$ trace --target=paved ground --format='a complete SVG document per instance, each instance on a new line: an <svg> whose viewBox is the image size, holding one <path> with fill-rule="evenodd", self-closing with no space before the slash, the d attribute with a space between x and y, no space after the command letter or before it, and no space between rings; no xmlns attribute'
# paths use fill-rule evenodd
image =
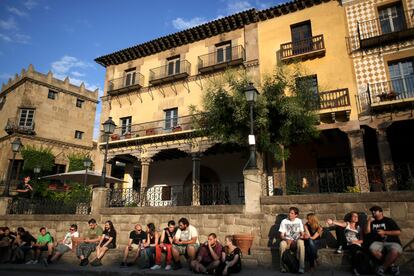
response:
<svg viewBox="0 0 414 276"><path fill-rule="evenodd" d="M91 275L115 275L113 276L121 275L125 276L126 275L134 276L147 275L157 276L174 275L176 276L181 275L185 276L188 275L196 275L184 268L176 271L166 271L160 270L156 271L152 271L148 269L140 269L136 267L121 268L117 266L113 266L91 267L92 266L82 267L64 264L60 264L52 265L47 268L40 264L34 265L26 265L24 264L20 265L2 264L0 267L0 275L5 276L29 276L52 275L66 276L75 275L83 275L87 276ZM291 274L281 273L277 271L263 268L254 269L252 268L247 268L237 275L244 276L284 276L295 275ZM305 273L304 276L349 276L353 274L345 271L337 271L333 269L322 267L312 273ZM401 276L412 276L413 273L402 271Z"/></svg>

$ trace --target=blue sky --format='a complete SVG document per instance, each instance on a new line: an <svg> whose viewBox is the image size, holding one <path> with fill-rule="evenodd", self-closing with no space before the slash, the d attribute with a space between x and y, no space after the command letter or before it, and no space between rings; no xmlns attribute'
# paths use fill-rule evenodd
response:
<svg viewBox="0 0 414 276"><path fill-rule="evenodd" d="M99 89L102 96L105 73L105 69L93 61L97 57L144 42L225 16L251 8L264 9L287 1L279 0L177 0L173 1L163 0L141 1L133 0L0 0L0 83L6 82L16 73L20 73L22 68L27 68L29 64L33 64L36 70L46 74L50 69L56 77L63 79L68 75L71 82L78 85L83 81L88 89ZM95 124L95 139L97 136L101 108L99 104Z"/></svg>

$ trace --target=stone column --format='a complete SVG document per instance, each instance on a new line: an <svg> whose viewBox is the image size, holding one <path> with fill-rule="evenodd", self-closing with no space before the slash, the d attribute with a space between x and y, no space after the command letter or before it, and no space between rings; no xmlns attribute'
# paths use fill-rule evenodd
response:
<svg viewBox="0 0 414 276"><path fill-rule="evenodd" d="M126 181L122 184L123 188L133 188L133 180L134 168L134 164L132 163L126 163L124 171L124 176L123 180Z"/></svg>
<svg viewBox="0 0 414 276"><path fill-rule="evenodd" d="M377 144L379 155L381 165L381 169L386 190L392 190L394 185L396 181L394 173L394 167L391 150L387 137L386 128L380 128L376 130L377 138Z"/></svg>
<svg viewBox="0 0 414 276"><path fill-rule="evenodd" d="M251 169L249 170L244 170L243 173L244 177L245 211L247 213L260 213L261 211L260 199L261 195L261 177L260 173L258 169Z"/></svg>
<svg viewBox="0 0 414 276"><path fill-rule="evenodd" d="M107 200L108 194L110 189L105 187L95 187L92 192L91 211L92 215L99 215L102 208L105 208L107 205Z"/></svg>
<svg viewBox="0 0 414 276"><path fill-rule="evenodd" d="M141 180L140 199L140 204L141 206L145 206L146 204L147 198L146 194L147 190L149 175L149 167L152 160L150 157L142 157L140 158L141 164Z"/></svg>
<svg viewBox="0 0 414 276"><path fill-rule="evenodd" d="M0 197L0 215L7 215L8 208L12 201L12 197Z"/></svg>
<svg viewBox="0 0 414 276"><path fill-rule="evenodd" d="M191 153L192 159L192 205L195 206L199 206L200 204L200 172L201 154L199 153Z"/></svg>
<svg viewBox="0 0 414 276"><path fill-rule="evenodd" d="M361 129L351 131L347 132L351 154L353 169L355 183L361 190L361 192L369 192L370 190L369 182L364 149L363 140L363 133Z"/></svg>

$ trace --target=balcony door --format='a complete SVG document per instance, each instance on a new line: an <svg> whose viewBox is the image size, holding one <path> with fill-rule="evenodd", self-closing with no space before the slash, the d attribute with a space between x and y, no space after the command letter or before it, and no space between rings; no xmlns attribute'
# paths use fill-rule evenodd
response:
<svg viewBox="0 0 414 276"><path fill-rule="evenodd" d="M292 49L293 55L297 55L312 51L312 33L310 20L305 22L297 24L291 26L292 45Z"/></svg>
<svg viewBox="0 0 414 276"><path fill-rule="evenodd" d="M34 110L32 109L20 109L19 123L19 127L22 128L26 128L28 129L32 128L34 119Z"/></svg>
<svg viewBox="0 0 414 276"><path fill-rule="evenodd" d="M172 108L174 109L169 109L164 111L165 113L165 129L171 129L176 126L178 125L178 108Z"/></svg>
<svg viewBox="0 0 414 276"><path fill-rule="evenodd" d="M398 94L398 98L403 98L414 97L414 58L407 59L391 62L388 65L391 84L391 89Z"/></svg>
<svg viewBox="0 0 414 276"><path fill-rule="evenodd" d="M125 77L125 87L130 86L135 84L136 78L136 74L135 67L133 70L125 71L126 76Z"/></svg>
<svg viewBox="0 0 414 276"><path fill-rule="evenodd" d="M388 7L381 8L378 10L379 16L379 21L381 29L382 34L385 34L400 31L404 29L404 18L403 9L401 3L398 3L391 6L386 6Z"/></svg>
<svg viewBox="0 0 414 276"><path fill-rule="evenodd" d="M128 116L130 117L125 117L120 119L121 121L121 131L122 131L121 135L124 135L128 133L131 133L131 127L132 121L132 117Z"/></svg>
<svg viewBox="0 0 414 276"><path fill-rule="evenodd" d="M225 62L233 60L232 59L232 52L231 43L227 42L224 44L216 45L216 57L217 63L221 63Z"/></svg>
<svg viewBox="0 0 414 276"><path fill-rule="evenodd" d="M167 74L168 76L178 74L180 73L180 57L174 57L176 58L172 58L167 61Z"/></svg>

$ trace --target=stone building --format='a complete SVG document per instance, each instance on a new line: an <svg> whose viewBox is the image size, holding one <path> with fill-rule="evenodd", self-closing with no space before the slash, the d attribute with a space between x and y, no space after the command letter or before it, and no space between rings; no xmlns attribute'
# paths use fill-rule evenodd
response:
<svg viewBox="0 0 414 276"><path fill-rule="evenodd" d="M72 85L67 77L64 81L54 78L51 72L46 75L35 71L34 66L30 65L27 70L23 69L20 75L16 74L14 78L3 84L0 95L0 180L6 180L8 170L11 170L11 179L16 180L21 177L23 161L19 152L11 169L12 153L11 142L18 137L24 146L30 145L38 147L50 148L55 158L55 166L52 173L66 172L68 168L68 155L75 153L89 154L96 148L96 144L93 140L93 131L98 95L98 90L92 91L86 89L83 83L79 86Z"/></svg>
<svg viewBox="0 0 414 276"><path fill-rule="evenodd" d="M267 168L261 167L259 172L264 195L273 195L276 189L294 193L321 192L367 191L393 188L386 184L391 159L381 162L372 157L390 154L384 151L384 139L373 142L371 132L365 129L373 121L365 121L364 112L361 108L361 84L356 57L366 58L366 52L358 54L349 51L349 38L353 31L349 13L352 0L343 4L337 1L294 1L264 10L249 10L109 54L96 59L106 70L102 122L111 116L119 127L109 141L109 156L113 176L124 177L126 183L123 187L124 201L138 197L141 190L145 192L150 205L240 204L244 201L243 169L246 162L245 149L234 148L200 137L194 137L189 115L189 105L200 106L203 90L228 68L245 72L258 86L267 74L271 74L278 67L301 67L307 76L295 80L296 84L304 82L312 86L319 101L315 111L319 117L320 137L304 145L298 145L291 148L291 158L282 164L275 162ZM411 34L408 30L400 37L405 39ZM389 124L395 122L394 117L390 115ZM370 120L378 120L382 120L369 115ZM412 160L412 156L406 155L407 161ZM361 5L365 1L354 1Z"/></svg>

